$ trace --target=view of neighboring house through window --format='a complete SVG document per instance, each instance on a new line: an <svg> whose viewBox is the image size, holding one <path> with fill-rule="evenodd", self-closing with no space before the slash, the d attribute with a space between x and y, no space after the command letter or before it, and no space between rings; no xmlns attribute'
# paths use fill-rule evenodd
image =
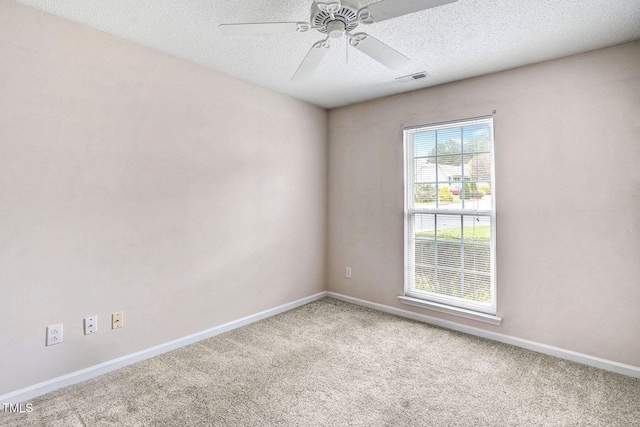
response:
<svg viewBox="0 0 640 427"><path fill-rule="evenodd" d="M496 314L495 247L495 204L493 162L493 119L489 117L450 123L411 128L404 131L406 188L405 193L405 296L490 314Z"/></svg>

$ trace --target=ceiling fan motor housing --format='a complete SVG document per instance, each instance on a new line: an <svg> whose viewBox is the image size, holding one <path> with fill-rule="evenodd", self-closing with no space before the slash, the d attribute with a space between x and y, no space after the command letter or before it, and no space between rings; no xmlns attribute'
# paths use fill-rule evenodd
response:
<svg viewBox="0 0 640 427"><path fill-rule="evenodd" d="M310 22L319 32L327 34L330 38L337 38L341 36L346 32L350 31L357 27L358 23L358 19L357 8L349 3L342 1L339 9L332 14L320 9L315 1L311 4L311 15Z"/></svg>

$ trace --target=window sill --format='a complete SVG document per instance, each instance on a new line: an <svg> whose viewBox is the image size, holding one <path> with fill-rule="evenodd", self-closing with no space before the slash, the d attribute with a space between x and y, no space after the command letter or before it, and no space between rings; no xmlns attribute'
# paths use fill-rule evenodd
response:
<svg viewBox="0 0 640 427"><path fill-rule="evenodd" d="M400 296L398 297L401 303L417 307L432 310L443 313L462 317L487 323L495 325L500 325L502 321L502 318L497 316L482 313L460 308L445 305L429 301L405 296Z"/></svg>

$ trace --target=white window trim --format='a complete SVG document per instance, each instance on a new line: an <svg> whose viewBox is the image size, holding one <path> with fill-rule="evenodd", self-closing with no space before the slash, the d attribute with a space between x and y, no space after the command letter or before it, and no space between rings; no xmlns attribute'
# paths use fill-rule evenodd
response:
<svg viewBox="0 0 640 427"><path fill-rule="evenodd" d="M415 126L404 128L403 135L404 157L405 218L404 225L404 258L405 274L404 295L399 297L402 303L460 316L499 325L502 319L496 315L497 311L496 249L496 239L495 154L493 116L485 116L442 123ZM480 307L476 304L465 305L460 299L453 300L444 295L429 294L428 299L417 291L413 291L412 287L415 282L415 268L409 268L411 260L415 259L414 248L411 241L409 222L414 215L421 213L434 214L475 215L486 216L490 217L491 235L491 279L493 303L485 307ZM491 120L491 182L492 194L490 211L482 211L466 209L457 210L433 208L414 208L414 183L413 175L414 147L406 141L409 135L421 129L438 130L461 127L479 123Z"/></svg>

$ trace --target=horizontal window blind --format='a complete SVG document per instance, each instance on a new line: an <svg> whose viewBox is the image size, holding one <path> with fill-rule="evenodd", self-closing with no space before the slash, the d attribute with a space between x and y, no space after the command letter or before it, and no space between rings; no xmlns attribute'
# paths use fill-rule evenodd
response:
<svg viewBox="0 0 640 427"><path fill-rule="evenodd" d="M405 155L405 295L490 314L496 313L495 252L495 205L493 159L493 122L491 117L406 129L404 133Z"/></svg>

